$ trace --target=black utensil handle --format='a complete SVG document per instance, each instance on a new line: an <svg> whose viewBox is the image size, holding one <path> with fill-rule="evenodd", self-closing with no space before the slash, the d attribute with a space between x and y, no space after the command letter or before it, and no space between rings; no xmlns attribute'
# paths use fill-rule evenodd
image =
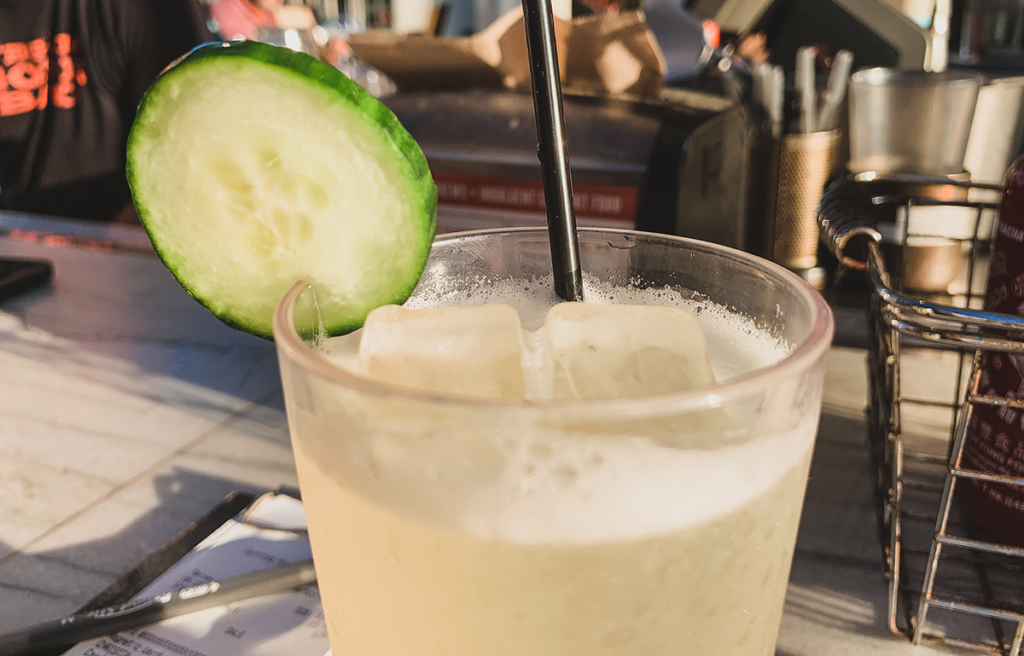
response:
<svg viewBox="0 0 1024 656"><path fill-rule="evenodd" d="M869 255L870 244L881 242L881 236L876 229L877 217L870 199L864 190L857 182L843 178L831 181L826 187L819 204L817 217L821 239L842 265L855 270L866 270Z"/></svg>

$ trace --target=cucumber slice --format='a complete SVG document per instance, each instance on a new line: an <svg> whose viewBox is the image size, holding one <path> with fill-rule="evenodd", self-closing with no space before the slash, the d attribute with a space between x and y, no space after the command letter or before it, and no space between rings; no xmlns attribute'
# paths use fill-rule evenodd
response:
<svg viewBox="0 0 1024 656"><path fill-rule="evenodd" d="M244 41L200 47L162 74L145 94L129 137L127 175L139 216L160 257L182 286L227 325L272 340L271 320L279 300L298 279L315 285L326 332L340 335L360 327L369 311L382 305L404 303L421 277L436 229L437 192L422 151L389 110L336 69L306 55L261 43Z"/></svg>

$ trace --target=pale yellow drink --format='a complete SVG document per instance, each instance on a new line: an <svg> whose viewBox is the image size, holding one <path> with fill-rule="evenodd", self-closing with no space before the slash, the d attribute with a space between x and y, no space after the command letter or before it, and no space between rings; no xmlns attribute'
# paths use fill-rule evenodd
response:
<svg viewBox="0 0 1024 656"><path fill-rule="evenodd" d="M694 656L773 654L814 431L813 418L781 449L770 435L711 444L706 435L699 450L671 448L641 432L687 431L695 416L616 426L535 427L535 435L511 435L473 445L462 473L429 472L429 467L459 467L431 436L431 426L471 442L472 422L461 437L457 419L425 405L421 412L370 399L354 414L364 414L378 429L362 441L369 473L332 451L307 446L329 444L331 436L295 441L295 451L318 570L333 646L344 656L532 656L685 654ZM712 357L722 379L782 358L778 343L723 314L702 312ZM348 365L357 336L328 343L323 349L337 362ZM538 309L522 296L503 297L519 307L528 328L537 325ZM465 481L467 470L494 468L478 481ZM717 419L723 425L735 428L744 421ZM292 424L299 433L318 428ZM536 489L521 490L525 480Z"/></svg>
<svg viewBox="0 0 1024 656"><path fill-rule="evenodd" d="M793 275L744 254L676 238L584 230L580 235L585 268L622 303L676 305L694 312L706 338L717 386L648 397L576 402L550 401L529 391L537 363L527 354L527 403L465 400L433 392L416 392L356 375L350 357L356 338L316 342L316 300L299 286L284 300L275 321L290 428L332 647L336 656L770 656L774 650L820 406L824 355L832 331L831 318L823 301ZM413 304L420 307L508 302L519 312L525 331L537 331L553 296L545 275L546 233L491 233L439 241ZM510 279L504 295L493 291Z"/></svg>

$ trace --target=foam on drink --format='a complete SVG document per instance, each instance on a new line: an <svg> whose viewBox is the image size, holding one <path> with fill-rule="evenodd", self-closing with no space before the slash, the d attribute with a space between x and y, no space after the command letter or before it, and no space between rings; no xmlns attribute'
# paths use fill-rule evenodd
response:
<svg viewBox="0 0 1024 656"><path fill-rule="evenodd" d="M741 374L772 365L787 355L792 348L778 337L757 326L748 318L737 314L720 305L698 298L686 298L676 291L665 288L622 288L595 281L584 276L585 299L589 303L597 303L662 306L668 305L684 309L695 316L704 334L716 381L720 383ZM544 277L532 281L512 280L489 282L468 294L461 290L447 289L441 284L432 289L419 289L403 306L409 308L471 307L488 304L510 305L519 315L528 352L525 364L535 370L540 366L531 356L539 351L539 333L549 309L562 301L554 294L552 278ZM355 369L361 331L327 340L320 345L320 351L328 359L348 369Z"/></svg>
<svg viewBox="0 0 1024 656"><path fill-rule="evenodd" d="M669 288L632 288L616 287L584 276L584 297L588 303L609 303L642 306L673 306L688 311L696 317L704 335L716 380L722 382L737 375L769 366L782 359L792 349L779 338L756 326L752 320L702 298L688 298ZM439 285L427 290L418 290L404 305L409 308L434 307L467 307L493 303L509 305L518 312L527 341L542 327L548 310L562 301L555 295L552 277L543 277L531 281L507 280L482 285L469 294Z"/></svg>

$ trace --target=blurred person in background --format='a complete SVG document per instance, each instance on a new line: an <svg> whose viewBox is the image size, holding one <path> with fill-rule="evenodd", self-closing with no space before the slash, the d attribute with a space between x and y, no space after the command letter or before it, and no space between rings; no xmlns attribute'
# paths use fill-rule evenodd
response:
<svg viewBox="0 0 1024 656"><path fill-rule="evenodd" d="M256 39L259 28L308 29L315 27L317 23L313 12L307 6L293 5L285 5L282 0L218 0L211 5L210 14L216 23L219 34L226 39Z"/></svg>
<svg viewBox="0 0 1024 656"><path fill-rule="evenodd" d="M127 136L144 92L164 67L193 46L212 38L205 26L203 10L195 5L196 0L0 0L0 208L67 217L106 221L137 221L125 176Z"/></svg>

